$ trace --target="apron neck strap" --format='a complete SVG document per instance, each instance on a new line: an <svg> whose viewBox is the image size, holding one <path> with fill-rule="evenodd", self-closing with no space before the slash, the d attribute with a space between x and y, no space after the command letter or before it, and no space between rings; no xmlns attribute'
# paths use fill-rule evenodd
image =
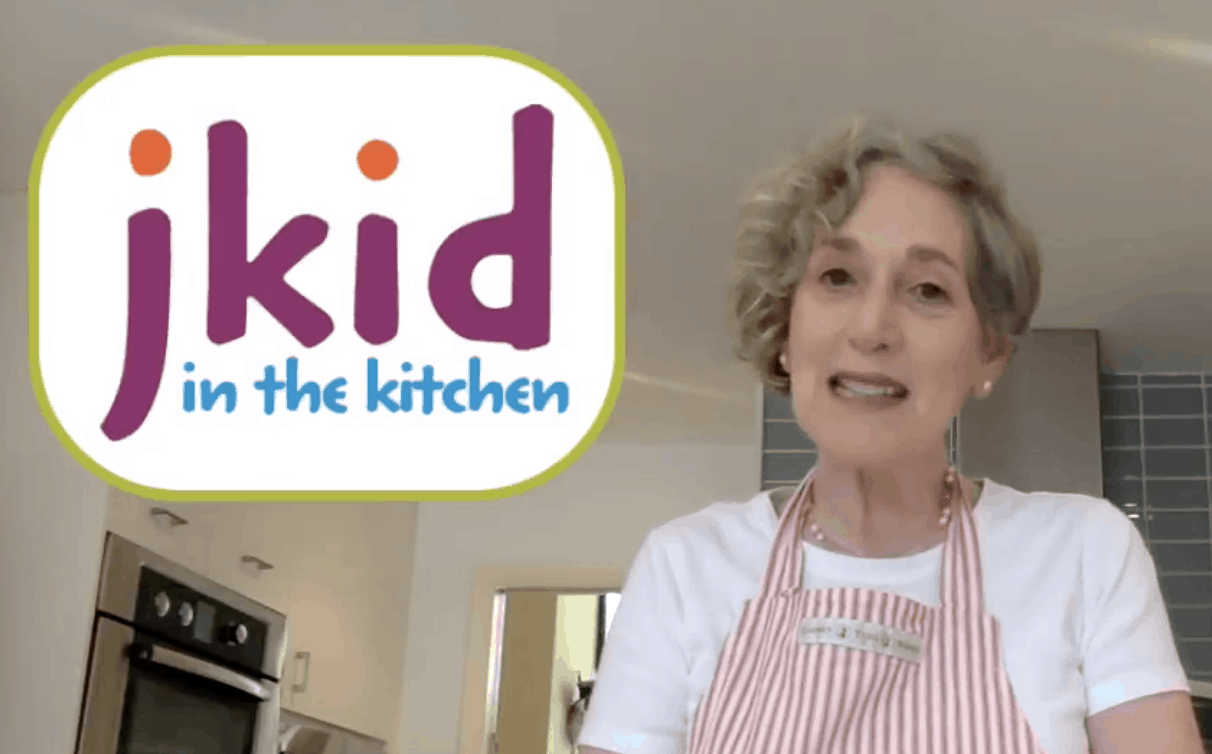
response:
<svg viewBox="0 0 1212 754"><path fill-rule="evenodd" d="M761 594L786 593L802 588L803 578L803 534L807 523L806 516L808 512L807 493L813 474L813 469L804 478L784 505L778 520L775 537L762 585Z"/></svg>
<svg viewBox="0 0 1212 754"><path fill-rule="evenodd" d="M960 481L960 492L952 503L952 519L948 529L944 548L940 589L940 603L946 606L968 606L983 610L983 579L976 524L971 502Z"/></svg>

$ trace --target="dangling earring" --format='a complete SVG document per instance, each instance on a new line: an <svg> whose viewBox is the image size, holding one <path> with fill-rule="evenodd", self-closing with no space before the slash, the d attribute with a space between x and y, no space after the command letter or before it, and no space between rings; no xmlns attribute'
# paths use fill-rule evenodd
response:
<svg viewBox="0 0 1212 754"><path fill-rule="evenodd" d="M781 352L778 359L779 364L783 371L787 372L787 361L786 352Z"/></svg>
<svg viewBox="0 0 1212 754"><path fill-rule="evenodd" d="M946 528L950 523L952 517L954 500L957 500L961 490L958 475L954 467L949 467L944 476L944 499L938 520L941 527Z"/></svg>
<svg viewBox="0 0 1212 754"><path fill-rule="evenodd" d="M993 388L993 384L991 380L986 380L982 387L982 398L987 397L991 394Z"/></svg>

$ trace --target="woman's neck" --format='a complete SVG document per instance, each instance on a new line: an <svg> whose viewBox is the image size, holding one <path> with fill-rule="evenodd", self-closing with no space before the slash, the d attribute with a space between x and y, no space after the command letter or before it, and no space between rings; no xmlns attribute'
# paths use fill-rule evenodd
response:
<svg viewBox="0 0 1212 754"><path fill-rule="evenodd" d="M951 502L943 480L948 467L944 450L940 448L929 453L899 458L895 463L875 465L842 462L823 454L812 479L814 506L813 520L825 536L826 545L831 540L845 544L847 551L859 551L870 557L893 557L922 551L941 543L946 533L939 520L943 507Z"/></svg>

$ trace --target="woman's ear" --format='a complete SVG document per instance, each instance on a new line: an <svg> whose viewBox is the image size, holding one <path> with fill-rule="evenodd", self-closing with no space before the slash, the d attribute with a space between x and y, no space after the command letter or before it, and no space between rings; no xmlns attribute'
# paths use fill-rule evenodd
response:
<svg viewBox="0 0 1212 754"><path fill-rule="evenodd" d="M987 330L981 344L981 370L983 379L977 389L977 394L981 397L986 397L1003 375L1013 352L1013 344L1009 337L1003 335L999 335Z"/></svg>

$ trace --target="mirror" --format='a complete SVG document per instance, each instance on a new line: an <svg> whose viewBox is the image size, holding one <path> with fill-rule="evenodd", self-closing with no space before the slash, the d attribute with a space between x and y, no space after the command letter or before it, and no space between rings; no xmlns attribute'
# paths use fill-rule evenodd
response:
<svg viewBox="0 0 1212 754"><path fill-rule="evenodd" d="M576 754L575 738L588 705L601 654L620 596L618 591L581 591L534 589L516 589L497 592L494 603L492 641L490 651L486 723L490 754Z"/></svg>

